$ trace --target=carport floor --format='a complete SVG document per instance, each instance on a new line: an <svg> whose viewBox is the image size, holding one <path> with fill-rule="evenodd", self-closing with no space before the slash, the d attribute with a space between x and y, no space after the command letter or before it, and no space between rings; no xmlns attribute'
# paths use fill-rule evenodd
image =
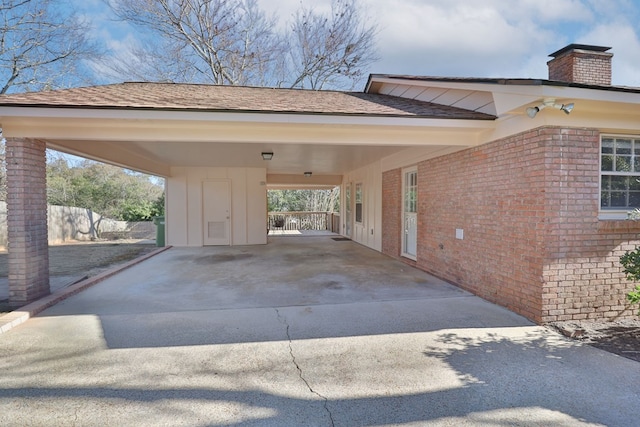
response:
<svg viewBox="0 0 640 427"><path fill-rule="evenodd" d="M371 426L576 425L635 426L640 392L640 371L636 362L571 342L525 319L404 264L349 241L335 241L327 237L270 237L268 246L172 248L46 310L38 316L0 336L0 414L7 425Z"/></svg>
<svg viewBox="0 0 640 427"><path fill-rule="evenodd" d="M120 280L105 289L101 288L99 301L92 299L87 293L86 312L106 314L104 310L115 309L119 313L128 313L250 308L335 304L438 297L464 297L470 294L439 279L350 241L337 241L327 237L269 237L269 245L224 247L216 246L193 248L174 248L145 262L141 268L131 269L119 274Z"/></svg>

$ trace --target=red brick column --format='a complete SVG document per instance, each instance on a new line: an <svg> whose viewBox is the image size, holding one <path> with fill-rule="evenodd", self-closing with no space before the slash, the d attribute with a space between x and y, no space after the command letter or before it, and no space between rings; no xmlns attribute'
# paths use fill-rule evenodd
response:
<svg viewBox="0 0 640 427"><path fill-rule="evenodd" d="M46 143L37 140L16 138L7 138L6 145L7 193L7 218L9 249L9 303L13 306L21 306L50 293L49 280L46 181Z"/></svg>
<svg viewBox="0 0 640 427"><path fill-rule="evenodd" d="M399 168L383 173L382 191L383 195L382 200L382 253L399 259L401 252L402 214L402 172Z"/></svg>

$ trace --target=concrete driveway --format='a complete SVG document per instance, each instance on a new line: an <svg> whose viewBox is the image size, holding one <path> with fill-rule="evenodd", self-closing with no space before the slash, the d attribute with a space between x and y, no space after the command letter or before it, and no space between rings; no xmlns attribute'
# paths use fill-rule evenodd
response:
<svg viewBox="0 0 640 427"><path fill-rule="evenodd" d="M0 337L0 425L343 426L567 426L586 425L637 426L637 405L640 400L640 364L566 339L504 309L488 303L457 288L354 243L323 237L302 238L274 237L267 246L249 247L172 248L56 305Z"/></svg>

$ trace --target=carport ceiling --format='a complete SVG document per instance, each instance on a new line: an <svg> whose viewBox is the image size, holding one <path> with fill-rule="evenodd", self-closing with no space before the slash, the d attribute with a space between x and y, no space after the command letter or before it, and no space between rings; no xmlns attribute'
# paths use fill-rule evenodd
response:
<svg viewBox="0 0 640 427"><path fill-rule="evenodd" d="M267 168L268 174L301 174L307 170L319 175L340 175L367 165L406 148L402 146L323 145L317 144L247 143L162 142L96 142L48 140L48 146L57 150L113 163L120 163L114 158L110 158L106 153L131 153L136 158L144 158L160 164L181 167L246 167ZM274 152L272 160L264 161L261 152Z"/></svg>

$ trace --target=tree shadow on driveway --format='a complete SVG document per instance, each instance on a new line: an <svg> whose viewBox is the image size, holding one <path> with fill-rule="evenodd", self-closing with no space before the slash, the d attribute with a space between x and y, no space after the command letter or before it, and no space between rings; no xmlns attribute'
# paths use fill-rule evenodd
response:
<svg viewBox="0 0 640 427"><path fill-rule="evenodd" d="M113 384L113 366L105 360L103 364L95 364L91 376L80 383L60 385L54 374L46 386L29 384L17 388L22 373L27 380L34 369L55 365L63 370L86 369L85 360L91 353L60 353L57 359L39 360L30 354L12 355L28 364L8 363L0 376L6 385L0 392L0 409L11 419L38 422L43 420L70 421L87 424L99 420L140 425L161 424L259 426L271 425L352 426L401 425L413 423L433 425L548 425L561 426L594 425L627 426L636 423L635 405L640 394L640 373L630 369L634 362L570 342L540 329L524 333L505 330L450 330L419 334L400 335L372 343L360 351L354 347L341 347L342 338L291 342L290 349L293 358L288 367L226 363L243 354L232 348L212 348L208 358L205 353L193 358L178 374L168 365L150 378L145 370L132 370L121 386ZM403 346L402 354L413 363L412 374L403 378L402 370L407 368L401 359L384 359L396 346ZM383 383L363 379L396 374L401 378L382 389ZM161 358L147 350L148 363L156 363ZM344 360L344 349L351 349L351 360ZM613 362L615 371L602 367ZM24 405L31 406L28 415L23 411ZM132 369L141 359L133 357ZM262 344L252 349L259 352Z"/></svg>

